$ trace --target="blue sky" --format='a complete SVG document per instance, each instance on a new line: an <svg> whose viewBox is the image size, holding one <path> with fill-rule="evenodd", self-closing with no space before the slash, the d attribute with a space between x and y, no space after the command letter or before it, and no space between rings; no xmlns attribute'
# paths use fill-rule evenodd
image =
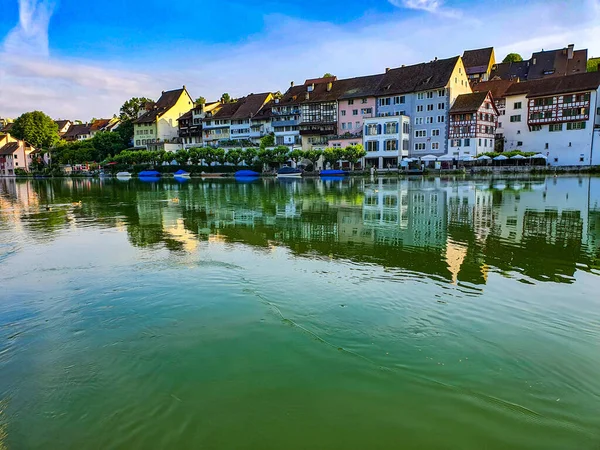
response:
<svg viewBox="0 0 600 450"><path fill-rule="evenodd" d="M517 51L528 57L532 51L563 47L572 42L578 48L590 48L590 55L600 55L600 0L563 1L553 0L518 2L514 0L473 2L446 0L319 0L289 1L257 0L207 1L179 0L170 4L154 0L124 0L112 3L75 0L0 0L0 116L14 117L27 110L40 109L57 118L88 118L112 115L126 99L132 96L158 97L161 91L186 85L192 95L216 99L224 91L238 97L251 92L285 90L292 79L297 83L330 70L340 78L381 72L386 68L457 55L470 48L494 46L499 60L509 51Z"/></svg>

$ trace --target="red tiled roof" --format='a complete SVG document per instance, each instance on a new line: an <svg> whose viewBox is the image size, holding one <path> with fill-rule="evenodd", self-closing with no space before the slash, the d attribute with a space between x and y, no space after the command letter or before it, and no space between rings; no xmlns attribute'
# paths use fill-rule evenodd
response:
<svg viewBox="0 0 600 450"><path fill-rule="evenodd" d="M510 80L491 80L493 81L479 82L473 86L473 92L484 92L490 91L494 99L504 98L507 89L515 82Z"/></svg>
<svg viewBox="0 0 600 450"><path fill-rule="evenodd" d="M0 148L0 155L12 155L15 151L19 149L19 143L17 142L11 142L7 144Z"/></svg>
<svg viewBox="0 0 600 450"><path fill-rule="evenodd" d="M535 97L578 92L584 91L595 90L600 86L600 72L585 73L560 77L553 77L517 83L513 83L506 92L506 96L513 95L527 94L527 97Z"/></svg>
<svg viewBox="0 0 600 450"><path fill-rule="evenodd" d="M450 114L460 113L475 112L479 109L486 99L488 97L489 91L479 92L467 94L462 94L457 97L455 101L450 110Z"/></svg>

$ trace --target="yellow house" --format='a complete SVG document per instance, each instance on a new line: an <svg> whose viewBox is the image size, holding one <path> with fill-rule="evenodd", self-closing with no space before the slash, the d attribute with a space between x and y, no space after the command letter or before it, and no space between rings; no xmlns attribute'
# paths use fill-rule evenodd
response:
<svg viewBox="0 0 600 450"><path fill-rule="evenodd" d="M178 119L193 107L193 100L187 91L185 85L183 88L170 91L163 91L161 96L156 103L147 105L146 109L139 118L134 121L134 143L135 147L145 147L152 150L160 150L175 151L182 148L178 134Z"/></svg>

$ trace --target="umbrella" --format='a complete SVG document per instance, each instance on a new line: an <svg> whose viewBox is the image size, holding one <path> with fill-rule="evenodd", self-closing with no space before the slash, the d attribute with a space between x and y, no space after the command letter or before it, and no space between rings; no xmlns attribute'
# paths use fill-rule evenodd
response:
<svg viewBox="0 0 600 450"><path fill-rule="evenodd" d="M503 155L499 155L493 158L493 160L497 161L501 161L509 159L505 156Z"/></svg>
<svg viewBox="0 0 600 450"><path fill-rule="evenodd" d="M426 161L434 161L438 159L436 156L432 155L427 155L423 157L421 157L421 160Z"/></svg>
<svg viewBox="0 0 600 450"><path fill-rule="evenodd" d="M461 157L460 160L463 161L470 162L468 161L473 161L476 159L473 156L469 155L465 155Z"/></svg>
<svg viewBox="0 0 600 450"><path fill-rule="evenodd" d="M509 159L517 160L521 160L526 158L522 155L518 154L513 156Z"/></svg>
<svg viewBox="0 0 600 450"><path fill-rule="evenodd" d="M440 161L449 161L454 159L454 157L452 155L446 154L441 156L437 159Z"/></svg>
<svg viewBox="0 0 600 450"><path fill-rule="evenodd" d="M539 153L539 154L534 155L529 158L533 159L548 159L546 158L548 157L543 154Z"/></svg>
<svg viewBox="0 0 600 450"><path fill-rule="evenodd" d="M493 159L489 156L487 155L483 155L479 157L476 159L481 161L484 160L488 160Z"/></svg>
<svg viewBox="0 0 600 450"><path fill-rule="evenodd" d="M416 159L410 158L404 158L402 161L409 163L412 162L417 161Z"/></svg>

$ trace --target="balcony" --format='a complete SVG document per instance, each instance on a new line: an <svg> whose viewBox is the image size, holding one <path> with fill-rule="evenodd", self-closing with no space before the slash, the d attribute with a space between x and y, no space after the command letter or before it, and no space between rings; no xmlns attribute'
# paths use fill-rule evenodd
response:
<svg viewBox="0 0 600 450"><path fill-rule="evenodd" d="M284 121L273 121L272 123L272 127L295 126L296 126L300 123L299 122L298 120L286 120Z"/></svg>

